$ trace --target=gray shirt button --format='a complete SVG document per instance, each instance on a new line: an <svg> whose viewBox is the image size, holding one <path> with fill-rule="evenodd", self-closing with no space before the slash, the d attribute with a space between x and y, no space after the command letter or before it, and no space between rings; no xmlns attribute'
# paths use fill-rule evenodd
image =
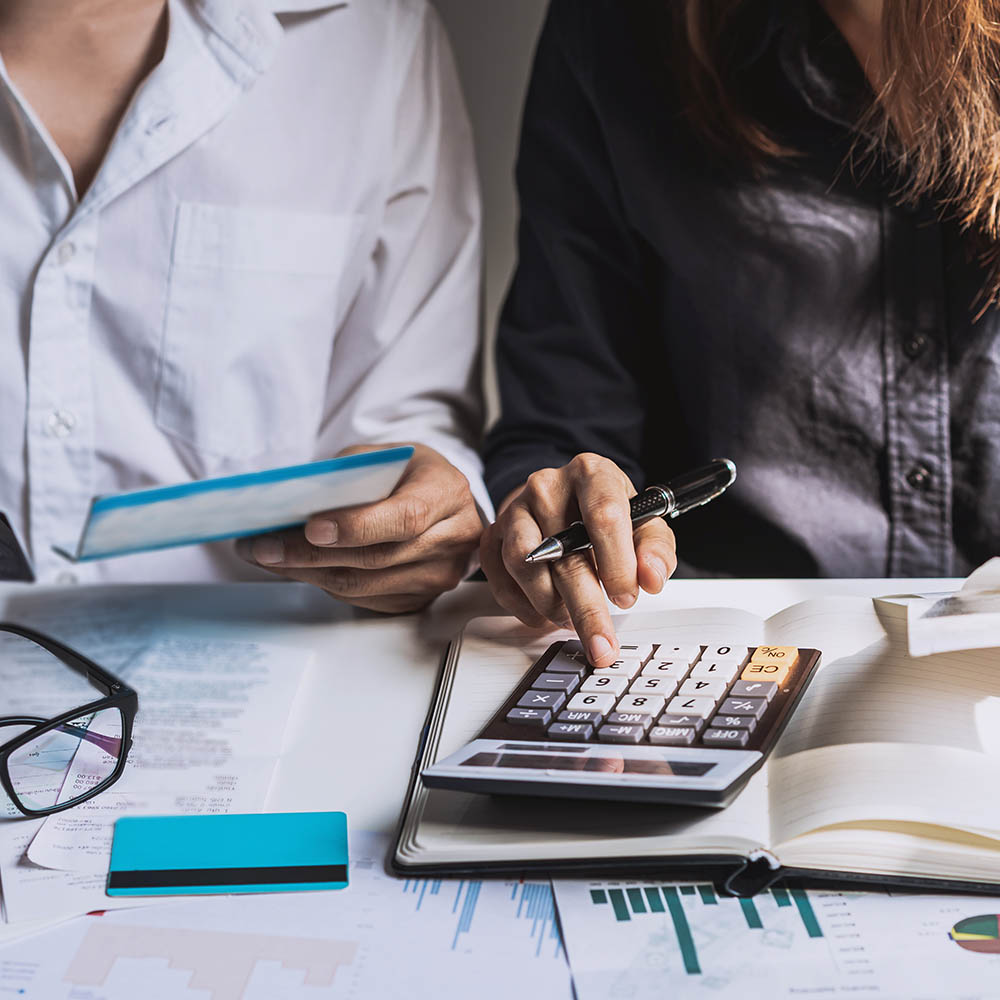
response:
<svg viewBox="0 0 1000 1000"><path fill-rule="evenodd" d="M931 486L932 480L932 473L924 464L917 464L910 469L906 476L907 483L915 490L925 491Z"/></svg>
<svg viewBox="0 0 1000 1000"><path fill-rule="evenodd" d="M929 339L926 335L919 333L915 333L906 340L903 345L903 350L907 357L913 360L921 356L926 350L929 344Z"/></svg>

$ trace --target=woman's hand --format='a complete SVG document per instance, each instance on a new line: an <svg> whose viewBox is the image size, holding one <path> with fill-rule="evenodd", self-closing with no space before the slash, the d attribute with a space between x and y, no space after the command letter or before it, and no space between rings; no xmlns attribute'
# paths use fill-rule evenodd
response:
<svg viewBox="0 0 1000 1000"><path fill-rule="evenodd" d="M619 648L602 588L621 609L634 605L640 589L657 594L676 567L674 534L662 518L651 519L633 532L628 501L637 492L629 479L616 464L595 454L580 454L563 468L539 470L504 501L495 523L484 531L480 547L482 565L497 601L526 624L539 626L548 622L576 629L594 666L608 666L617 656ZM575 553L553 563L525 564L525 556L545 538L567 527L574 520L583 520L594 546L591 553Z"/></svg>

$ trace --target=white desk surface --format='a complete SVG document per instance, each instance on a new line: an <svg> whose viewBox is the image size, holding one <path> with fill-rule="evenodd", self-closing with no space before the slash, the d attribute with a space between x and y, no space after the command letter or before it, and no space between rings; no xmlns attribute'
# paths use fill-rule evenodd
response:
<svg viewBox="0 0 1000 1000"><path fill-rule="evenodd" d="M132 587L126 591L138 614L168 613L186 631L219 630L313 650L317 658L301 688L288 725L286 748L277 770L268 803L269 811L344 810L353 828L390 833L395 828L419 737L447 642L471 616L500 613L485 584L464 584L420 615L389 617L357 612L304 585L271 583L200 586ZM766 616L801 600L834 595L889 595L954 590L960 580L923 579L811 580L671 580L659 596L642 595L636 611L690 607L738 607ZM6 616L15 619L18 598L42 592L22 585L2 585L0 600L7 599ZM83 588L63 588L66 599L97 596ZM124 588L110 588L108 596L126 593Z"/></svg>

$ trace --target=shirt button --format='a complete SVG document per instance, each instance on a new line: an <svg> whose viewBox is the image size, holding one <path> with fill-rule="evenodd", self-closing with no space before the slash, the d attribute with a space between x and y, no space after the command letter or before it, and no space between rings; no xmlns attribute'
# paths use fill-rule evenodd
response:
<svg viewBox="0 0 1000 1000"><path fill-rule="evenodd" d="M71 241L66 241L59 246L56 253L57 262L61 265L65 265L72 260L76 253L76 245Z"/></svg>
<svg viewBox="0 0 1000 1000"><path fill-rule="evenodd" d="M903 349L906 356L912 360L917 358L925 352L929 343L928 337L925 334L915 333L904 342Z"/></svg>
<svg viewBox="0 0 1000 1000"><path fill-rule="evenodd" d="M61 585L73 585L79 582L76 574L69 571L61 571L56 578L56 582Z"/></svg>
<svg viewBox="0 0 1000 1000"><path fill-rule="evenodd" d="M64 410L55 410L46 418L46 427L48 432L53 436L62 438L70 435L76 427L77 421L75 416L72 412Z"/></svg>
<svg viewBox="0 0 1000 1000"><path fill-rule="evenodd" d="M932 473L926 466L919 464L912 467L906 475L906 482L915 490L925 491L930 487L932 480Z"/></svg>

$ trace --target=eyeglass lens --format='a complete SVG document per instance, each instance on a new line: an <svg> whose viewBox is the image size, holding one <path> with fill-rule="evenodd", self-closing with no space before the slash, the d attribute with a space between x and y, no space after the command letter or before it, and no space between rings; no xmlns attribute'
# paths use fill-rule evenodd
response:
<svg viewBox="0 0 1000 1000"><path fill-rule="evenodd" d="M123 750L124 719L118 708L107 708L63 723L45 731L10 753L7 767L13 791L22 805L31 810L42 810L57 804L72 802L86 795L110 779L118 766Z"/></svg>

